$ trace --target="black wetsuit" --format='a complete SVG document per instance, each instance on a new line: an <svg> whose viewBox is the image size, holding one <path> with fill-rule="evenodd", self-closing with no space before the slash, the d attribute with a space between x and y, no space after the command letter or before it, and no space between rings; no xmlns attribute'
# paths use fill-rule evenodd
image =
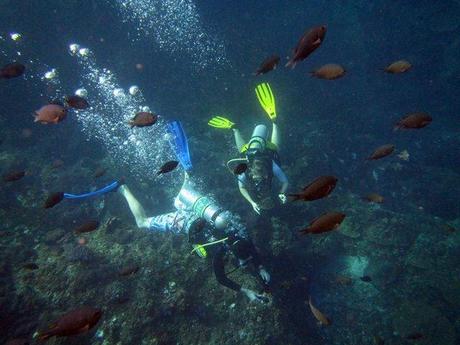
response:
<svg viewBox="0 0 460 345"><path fill-rule="evenodd" d="M229 251L233 253L237 259L251 263L257 270L261 263L259 256L253 244L250 240L237 237L229 238L229 244L220 245L216 250L213 257L213 267L216 278L219 283L233 290L238 291L241 289L241 285L229 279L225 272L225 266L224 257Z"/></svg>

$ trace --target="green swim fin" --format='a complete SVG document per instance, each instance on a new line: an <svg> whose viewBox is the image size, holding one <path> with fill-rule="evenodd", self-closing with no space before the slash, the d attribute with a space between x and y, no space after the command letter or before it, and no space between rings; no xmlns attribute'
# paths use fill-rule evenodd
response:
<svg viewBox="0 0 460 345"><path fill-rule="evenodd" d="M277 116L276 112L275 101L273 93L269 84L267 83L260 83L255 89L255 91L260 104L265 111L269 117L271 121L275 121Z"/></svg>
<svg viewBox="0 0 460 345"><path fill-rule="evenodd" d="M233 128L235 125L235 123L234 123L228 119L220 116L215 116L215 117L208 121L208 125L216 128L229 129Z"/></svg>

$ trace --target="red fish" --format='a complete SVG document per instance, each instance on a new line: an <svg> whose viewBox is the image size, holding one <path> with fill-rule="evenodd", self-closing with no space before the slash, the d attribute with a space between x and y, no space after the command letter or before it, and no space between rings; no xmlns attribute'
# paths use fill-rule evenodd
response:
<svg viewBox="0 0 460 345"><path fill-rule="evenodd" d="M42 107L35 112L35 118L34 122L39 122L43 124L56 124L61 121L66 117L67 113L66 109L62 106L57 104L49 104Z"/></svg>
<svg viewBox="0 0 460 345"><path fill-rule="evenodd" d="M381 146L376 149L375 150L366 160L375 160L383 158L389 155L394 151L395 147L395 146L391 144L387 144Z"/></svg>
<svg viewBox="0 0 460 345"><path fill-rule="evenodd" d="M131 265L123 268L119 271L119 275L124 276L129 276L134 274L138 272L139 268L139 266L135 265Z"/></svg>
<svg viewBox="0 0 460 345"><path fill-rule="evenodd" d="M280 58L280 57L276 55L272 55L274 56L271 56L262 62L262 63L258 69L255 73L256 76L270 72L272 70L276 69L277 65L279 64Z"/></svg>
<svg viewBox="0 0 460 345"><path fill-rule="evenodd" d="M51 208L53 207L62 201L64 197L64 193L62 192L56 192L51 194L47 197L47 198L44 204L44 208Z"/></svg>
<svg viewBox="0 0 460 345"><path fill-rule="evenodd" d="M11 63L4 66L0 69L0 79L10 79L21 76L24 72L25 70L25 66L19 63Z"/></svg>
<svg viewBox="0 0 460 345"><path fill-rule="evenodd" d="M311 222L308 227L304 229L299 231L300 233L305 234L309 233L313 234L317 234L330 231L337 229L344 219L345 219L346 215L342 213L336 212L328 212L318 217Z"/></svg>
<svg viewBox="0 0 460 345"><path fill-rule="evenodd" d="M288 194L292 197L294 201L300 200L307 201L311 201L319 199L325 197L331 193L335 187L338 180L335 176L320 176L308 185L304 187L302 192L295 194Z"/></svg>
<svg viewBox="0 0 460 345"><path fill-rule="evenodd" d="M158 119L158 116L152 113L148 112L138 112L128 123L132 129L132 127L143 127L150 126L156 123Z"/></svg>
<svg viewBox="0 0 460 345"><path fill-rule="evenodd" d="M24 171L12 171L14 172L10 172L4 175L3 176L3 181L8 182L12 182L17 181L23 178L26 174L26 172Z"/></svg>
<svg viewBox="0 0 460 345"><path fill-rule="evenodd" d="M74 230L75 233L78 234L84 233L91 232L95 230L99 227L100 224L99 221L95 220L90 220L81 225Z"/></svg>
<svg viewBox="0 0 460 345"><path fill-rule="evenodd" d="M42 332L38 335L40 340L46 340L54 336L61 337L80 334L86 332L95 326L101 317L103 312L99 308L95 308L86 306L82 306L65 314L58 319L48 331Z"/></svg>
<svg viewBox="0 0 460 345"><path fill-rule="evenodd" d="M293 55L289 61L286 65L286 67L294 68L297 63L305 59L320 46L324 39L327 30L326 26L322 26L314 27L308 31L302 36L297 45L294 49Z"/></svg>
<svg viewBox="0 0 460 345"><path fill-rule="evenodd" d="M89 107L89 104L85 98L75 95L70 95L72 96L67 96L65 97L65 101L68 106L73 108L76 109L81 110L85 109Z"/></svg>
<svg viewBox="0 0 460 345"><path fill-rule="evenodd" d="M416 113L411 113L407 115L403 118L395 125L394 130L401 129L419 129L425 127L431 123L432 122L432 118L429 114L422 112L414 112Z"/></svg>

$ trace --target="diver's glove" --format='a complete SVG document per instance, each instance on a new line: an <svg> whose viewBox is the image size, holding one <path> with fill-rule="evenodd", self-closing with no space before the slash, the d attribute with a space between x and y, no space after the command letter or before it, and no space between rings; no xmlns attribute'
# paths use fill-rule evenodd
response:
<svg viewBox="0 0 460 345"><path fill-rule="evenodd" d="M269 283L271 278L270 275L261 264L259 267L259 274L262 279L263 280L265 284L267 284Z"/></svg>
<svg viewBox="0 0 460 345"><path fill-rule="evenodd" d="M255 301L261 303L268 303L269 301L269 300L266 296L259 294L252 290L244 288L241 288L240 291L244 293L252 303L253 302Z"/></svg>
<svg viewBox="0 0 460 345"><path fill-rule="evenodd" d="M280 200L281 203L284 204L287 202L287 198L285 194L284 193L280 193L278 196Z"/></svg>
<svg viewBox="0 0 460 345"><path fill-rule="evenodd" d="M261 210L258 204L254 202L252 202L251 205L256 213L260 215Z"/></svg>

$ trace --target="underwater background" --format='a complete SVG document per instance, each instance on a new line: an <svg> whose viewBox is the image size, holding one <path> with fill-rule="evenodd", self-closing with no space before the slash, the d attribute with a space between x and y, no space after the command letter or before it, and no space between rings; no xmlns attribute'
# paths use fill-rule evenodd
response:
<svg viewBox="0 0 460 345"><path fill-rule="evenodd" d="M17 60L27 66L23 77L0 81L0 175L23 170L26 176L17 181L0 180L0 343L22 338L35 345L39 333L65 312L84 304L102 309L103 314L97 326L82 335L47 340L52 344L281 344L292 345L319 344L460 344L460 102L460 1L219 1L163 0L21 1L1 0L0 5L0 67ZM67 200L48 210L42 205L51 192L79 193L93 190L123 177L150 216L173 211L173 200L182 185L183 169L157 176L161 164L175 158L166 133L166 122L179 119L187 134L194 168L193 175L203 192L212 195L224 207L242 216L272 278L270 306L254 303L217 283L209 261L190 254L191 247L186 234L161 233L138 229L125 201L117 192L81 201ZM253 91L261 82L269 82L275 95L281 139L280 160L294 193L322 174L338 176L337 187L328 198L307 203L291 202L258 216L239 193L235 177L227 170L226 161L238 157L230 132L209 127L207 121L218 114L233 119L247 140L256 124L270 124ZM35 123L32 114L43 105L82 88L87 90L88 109L70 112L64 122L52 126ZM319 24L328 26L323 45L293 69L284 67L303 32ZM326 210L339 210L348 216L338 230L323 234L302 236L297 232ZM393 131L394 126L406 113L425 112L433 116L432 124L419 130ZM126 123L142 106L161 116L153 127L131 129ZM347 72L338 80L321 80L308 73L327 63L341 64ZM282 58L277 68L265 75L253 76L262 61L275 53ZM380 160L365 160L375 148L385 144L395 144L395 153ZM413 68L402 74L385 74L385 67L401 58L410 62ZM73 230L86 219L99 219L99 230L79 236ZM319 326L307 303L309 299L333 322L328 326ZM383 203L368 203L362 197L375 192L385 197ZM239 270L231 277L249 285L252 279ZM88 49L88 54L69 54L71 43ZM118 273L125 267L139 268L127 276ZM128 90L135 84L141 91L132 96Z"/></svg>

